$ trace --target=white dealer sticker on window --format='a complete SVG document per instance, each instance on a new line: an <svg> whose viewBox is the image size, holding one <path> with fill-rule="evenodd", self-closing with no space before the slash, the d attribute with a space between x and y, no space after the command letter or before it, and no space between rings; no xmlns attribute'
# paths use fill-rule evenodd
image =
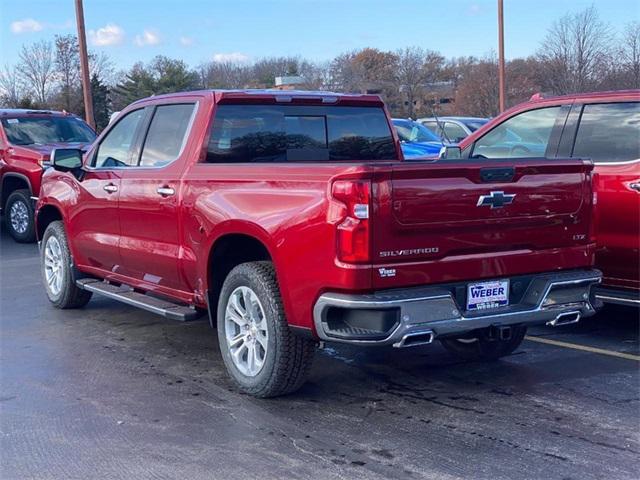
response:
<svg viewBox="0 0 640 480"><path fill-rule="evenodd" d="M469 284L467 292L467 310L481 310L501 307L509 304L509 280L494 281Z"/></svg>

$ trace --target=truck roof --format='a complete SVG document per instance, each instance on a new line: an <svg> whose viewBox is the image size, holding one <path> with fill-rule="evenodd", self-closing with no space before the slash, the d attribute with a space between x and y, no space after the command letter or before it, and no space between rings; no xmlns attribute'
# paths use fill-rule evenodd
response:
<svg viewBox="0 0 640 480"><path fill-rule="evenodd" d="M267 89L243 89L229 90L209 89L204 90L170 93L149 97L134 102L162 99L178 98L195 94L207 94L212 96L216 103L234 102L249 103L274 102L282 103L301 102L331 104L338 103L343 104L384 105L379 95L348 93L341 93L326 91L285 90Z"/></svg>
<svg viewBox="0 0 640 480"><path fill-rule="evenodd" d="M75 116L74 114L63 111L46 110L28 109L23 109L1 108L0 111L0 116L18 116L41 115L64 116Z"/></svg>
<svg viewBox="0 0 640 480"><path fill-rule="evenodd" d="M532 96L529 102L560 101L583 100L596 100L606 98L612 98L636 96L640 96L640 89L627 89L629 90L606 91L579 93L554 96L555 95L536 94Z"/></svg>

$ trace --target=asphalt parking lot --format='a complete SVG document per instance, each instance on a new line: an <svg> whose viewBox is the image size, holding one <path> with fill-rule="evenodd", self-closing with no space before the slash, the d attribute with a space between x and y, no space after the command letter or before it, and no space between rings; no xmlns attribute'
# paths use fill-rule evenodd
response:
<svg viewBox="0 0 640 480"><path fill-rule="evenodd" d="M179 324L97 296L83 310L59 311L50 307L41 286L37 245L17 245L3 232L0 241L0 479L22 479L155 478L284 479L470 478L481 479L635 479L640 471L640 365L638 311L622 308L607 308L594 318L570 327L535 329L515 354L496 363L463 363L450 356L438 345L399 350L328 347L318 353L308 384L298 393L284 398L259 400L237 393L226 378L215 335L206 322Z"/></svg>

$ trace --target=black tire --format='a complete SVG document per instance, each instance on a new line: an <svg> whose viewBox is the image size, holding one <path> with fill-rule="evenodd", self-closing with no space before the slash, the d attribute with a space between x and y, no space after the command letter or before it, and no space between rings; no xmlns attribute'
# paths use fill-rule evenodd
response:
<svg viewBox="0 0 640 480"><path fill-rule="evenodd" d="M221 292L217 310L217 330L222 357L230 377L241 390L253 396L263 398L279 396L293 392L302 386L312 363L316 347L316 342L295 335L288 326L274 269L271 262L262 261L241 264L235 267L225 279ZM267 332L267 348L264 355L264 364L255 376L244 375L236 366L232 359L226 336L225 314L230 296L239 287L248 287L255 293L263 309Z"/></svg>
<svg viewBox="0 0 640 480"><path fill-rule="evenodd" d="M48 299L56 308L65 309L79 308L85 306L91 298L92 292L80 289L75 284L73 272L73 263L68 244L66 233L62 221L54 221L48 225L43 236L41 250L41 268L43 281ZM46 264L47 248L52 238L56 240L60 248L60 268L62 273L60 290L58 291L50 286L47 280L46 269Z"/></svg>
<svg viewBox="0 0 640 480"><path fill-rule="evenodd" d="M9 233L17 243L32 243L36 240L33 203L30 197L30 192L27 188L15 191L10 194L4 207L5 224ZM19 225L14 225L13 215L18 213L26 215L26 227L23 231Z"/></svg>
<svg viewBox="0 0 640 480"><path fill-rule="evenodd" d="M511 337L507 340L489 339L485 334L481 333L476 336L466 336L458 338L449 338L441 339L441 343L447 351L465 360L478 361L491 361L508 355L514 352L521 344L526 334L527 330L526 326L512 326Z"/></svg>

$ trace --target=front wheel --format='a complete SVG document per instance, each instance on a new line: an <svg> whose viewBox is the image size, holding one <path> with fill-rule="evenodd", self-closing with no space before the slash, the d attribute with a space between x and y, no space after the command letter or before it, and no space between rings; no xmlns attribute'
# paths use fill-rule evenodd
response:
<svg viewBox="0 0 640 480"><path fill-rule="evenodd" d="M87 304L93 293L78 288L74 281L72 259L62 221L54 221L48 225L43 236L41 251L41 266L43 280L47 297L54 306L61 309L79 308Z"/></svg>
<svg viewBox="0 0 640 480"><path fill-rule="evenodd" d="M488 338L483 332L476 335L467 336L456 338L446 338L441 340L442 345L446 350L455 355L466 360L484 360L482 361L494 360L512 353L520 346L526 334L527 327L523 326L513 326L511 330L511 334L510 338L505 340Z"/></svg>
<svg viewBox="0 0 640 480"><path fill-rule="evenodd" d="M217 320L219 344L225 365L232 379L240 389L254 396L263 398L277 396L293 392L303 384L312 362L316 346L315 342L295 335L288 326L273 265L269 262L252 262L239 265L230 272L223 285L217 311Z"/></svg>
<svg viewBox="0 0 640 480"><path fill-rule="evenodd" d="M30 197L30 191L27 189L13 191L8 197L5 208L5 222L10 235L12 236L14 240L20 243L31 243L35 241L34 210L32 201Z"/></svg>

